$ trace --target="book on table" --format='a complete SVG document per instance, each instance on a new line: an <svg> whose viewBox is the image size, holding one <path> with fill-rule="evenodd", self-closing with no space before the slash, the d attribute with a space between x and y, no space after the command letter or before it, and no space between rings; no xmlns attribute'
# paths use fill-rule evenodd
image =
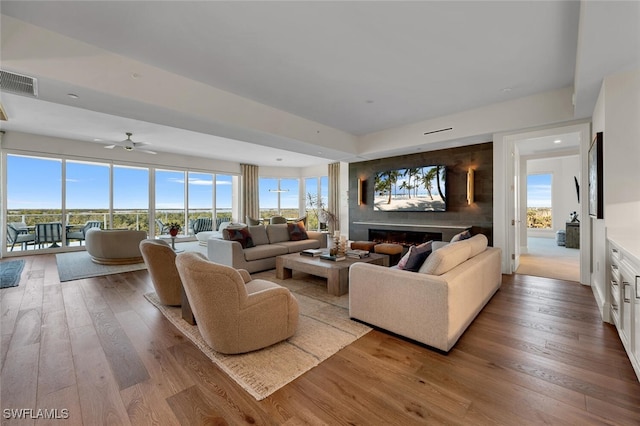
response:
<svg viewBox="0 0 640 426"><path fill-rule="evenodd" d="M334 261L338 261L345 260L346 258L346 256L342 256L332 255L325 253L320 255L320 258L326 260Z"/></svg>
<svg viewBox="0 0 640 426"><path fill-rule="evenodd" d="M301 250L300 255L314 257L321 256L319 255L323 254L323 251L318 249L306 249L302 251Z"/></svg>
<svg viewBox="0 0 640 426"><path fill-rule="evenodd" d="M356 249L346 250L346 255L347 257L356 258L364 258L369 256L369 251L365 250Z"/></svg>

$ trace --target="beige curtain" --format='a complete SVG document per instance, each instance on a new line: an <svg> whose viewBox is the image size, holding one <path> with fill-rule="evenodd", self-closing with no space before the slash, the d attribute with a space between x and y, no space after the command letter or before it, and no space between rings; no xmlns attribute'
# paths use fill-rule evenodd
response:
<svg viewBox="0 0 640 426"><path fill-rule="evenodd" d="M329 224L329 230L332 235L335 230L340 230L339 214L340 204L340 163L332 163L328 165L328 179L329 183L328 200L328 211L336 218L333 222Z"/></svg>
<svg viewBox="0 0 640 426"><path fill-rule="evenodd" d="M242 180L241 191L242 189L242 203L238 220L241 222L245 222L247 216L256 219L260 217L259 208L259 167L255 165L245 164L241 164Z"/></svg>

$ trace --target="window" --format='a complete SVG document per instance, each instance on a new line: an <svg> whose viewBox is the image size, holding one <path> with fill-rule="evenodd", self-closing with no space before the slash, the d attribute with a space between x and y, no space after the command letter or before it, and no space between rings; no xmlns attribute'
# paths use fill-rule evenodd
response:
<svg viewBox="0 0 640 426"><path fill-rule="evenodd" d="M214 188L214 175L202 173L188 172L188 207L189 233L193 235L193 224L197 218L213 218Z"/></svg>
<svg viewBox="0 0 640 426"><path fill-rule="evenodd" d="M113 166L113 222L112 227L115 229L123 229L121 228L149 231L149 170L145 168L141 168L121 166Z"/></svg>
<svg viewBox="0 0 640 426"><path fill-rule="evenodd" d="M290 218L298 218L300 210L299 201L299 179L259 178L259 191L260 213L261 218L268 220L270 217L278 215Z"/></svg>
<svg viewBox="0 0 640 426"><path fill-rule="evenodd" d="M110 185L109 181L110 170L108 164L73 161L66 161L66 173L65 186L66 201L65 205L67 225L82 225L89 221L100 221L104 228L108 227Z"/></svg>
<svg viewBox="0 0 640 426"><path fill-rule="evenodd" d="M181 232L184 233L188 231L188 227L185 227L185 171L156 170L155 179L155 215L157 223L156 230L156 234L167 233L161 228L161 224L178 223L182 228Z"/></svg>
<svg viewBox="0 0 640 426"><path fill-rule="evenodd" d="M216 230L219 224L226 221L231 221L232 217L233 195L233 176L227 175L215 175L216 187L215 191L216 197L215 209L216 225Z"/></svg>
<svg viewBox="0 0 640 426"><path fill-rule="evenodd" d="M532 174L527 176L527 227L539 229L552 229L552 174Z"/></svg>
<svg viewBox="0 0 640 426"><path fill-rule="evenodd" d="M310 229L323 229L327 225L318 221L318 212L323 208L327 209L328 197L328 176L319 177L309 178L305 179L305 187L306 191L305 196L305 209L307 217L307 227Z"/></svg>
<svg viewBox="0 0 640 426"><path fill-rule="evenodd" d="M77 246L81 241L75 238L65 242L65 229L75 232L87 221L99 221L104 229L113 228L142 230L148 232L152 215L163 224L175 222L180 224L185 234L193 229L189 225L198 217L204 216L214 218L219 222L232 220L237 176L179 170L155 170L154 176L150 167L130 166L62 158L46 158L6 153L6 187L7 199L6 212L7 222L24 222L26 231L35 235L35 224L52 222L59 223L62 229L56 240L37 244L36 248L59 248L65 244ZM34 245L31 241L26 245L10 243L9 228L5 228L7 240L3 251L33 250ZM150 212L149 199L155 192L155 203ZM161 227L156 222L156 235L160 235ZM154 186L149 185L153 175Z"/></svg>

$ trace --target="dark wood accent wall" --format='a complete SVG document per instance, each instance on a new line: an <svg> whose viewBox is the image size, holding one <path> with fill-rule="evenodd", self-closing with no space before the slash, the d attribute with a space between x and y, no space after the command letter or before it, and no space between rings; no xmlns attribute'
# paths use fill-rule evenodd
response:
<svg viewBox="0 0 640 426"><path fill-rule="evenodd" d="M367 240L369 229L377 226L360 224L356 222L370 222L384 224L445 226L471 226L473 234L482 233L488 236L490 246L493 241L493 142L426 152L361 162L349 163L349 194L353 194L349 199L349 239L354 240ZM379 171L439 164L447 165L447 212L386 212L373 210L374 174ZM467 189L467 171L469 167L474 169L475 202L469 206L466 199ZM363 179L363 203L358 206L358 178Z"/></svg>

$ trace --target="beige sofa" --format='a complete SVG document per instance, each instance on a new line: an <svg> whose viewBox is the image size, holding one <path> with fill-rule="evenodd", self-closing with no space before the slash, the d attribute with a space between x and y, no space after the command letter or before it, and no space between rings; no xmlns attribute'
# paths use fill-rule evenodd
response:
<svg viewBox="0 0 640 426"><path fill-rule="evenodd" d="M94 263L112 265L139 263L144 261L139 246L140 242L148 237L146 232L133 230L123 229L104 230L97 228L91 228L87 230L85 238L86 245L86 249Z"/></svg>
<svg viewBox="0 0 640 426"><path fill-rule="evenodd" d="M275 268L277 256L299 252L306 249L315 249L326 247L326 234L315 231L306 231L309 238L301 241L291 241L287 224L268 224L247 227L252 237L255 247L243 249L240 242L214 238L207 239L207 247L208 259L214 262L230 266L236 269L244 269L251 273Z"/></svg>
<svg viewBox="0 0 640 426"><path fill-rule="evenodd" d="M434 251L427 259L418 273L365 263L356 263L350 267L349 280L349 301L350 317L406 337L443 351L448 352L501 285L501 252L499 248L487 247L487 238L480 234L469 239L448 244Z"/></svg>

